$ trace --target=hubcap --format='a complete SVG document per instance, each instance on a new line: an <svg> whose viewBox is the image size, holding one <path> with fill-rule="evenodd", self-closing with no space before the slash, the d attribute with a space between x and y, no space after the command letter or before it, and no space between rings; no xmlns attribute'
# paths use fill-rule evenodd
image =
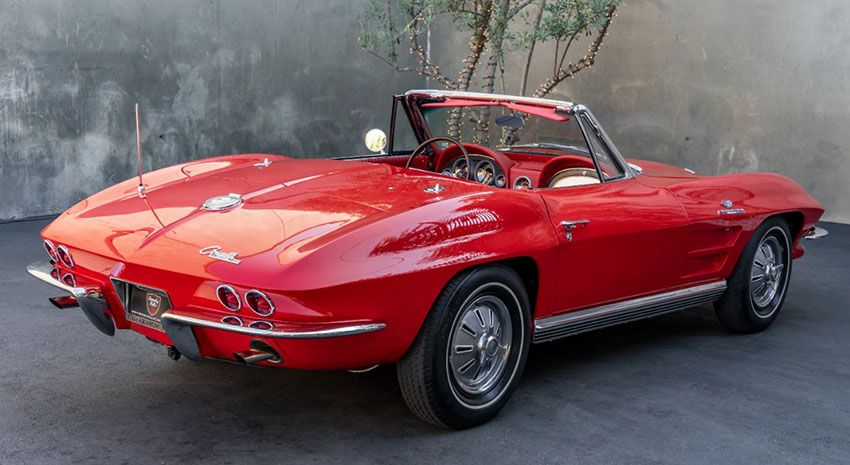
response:
<svg viewBox="0 0 850 465"><path fill-rule="evenodd" d="M485 295L475 299L464 307L459 314L451 335L449 361L452 374L458 387L465 393L472 396L479 396L489 391L499 380L506 367L512 341L512 327L508 308L502 300L492 295Z"/></svg>
<svg viewBox="0 0 850 465"><path fill-rule="evenodd" d="M757 250L752 264L750 290L753 302L756 307L756 313L762 316L767 316L773 312L774 307L771 303L780 291L782 286L785 255L784 249L776 237L768 236L762 240Z"/></svg>

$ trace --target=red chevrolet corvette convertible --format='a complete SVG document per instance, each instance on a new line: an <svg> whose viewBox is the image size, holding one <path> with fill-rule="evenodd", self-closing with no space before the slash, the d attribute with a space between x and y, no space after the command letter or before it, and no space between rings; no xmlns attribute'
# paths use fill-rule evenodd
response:
<svg viewBox="0 0 850 465"><path fill-rule="evenodd" d="M251 365L304 369L363 369L395 363L402 394L413 412L427 422L450 428L470 427L491 419L507 401L523 370L530 345L711 302L722 325L737 333L765 330L776 318L786 296L793 260L803 255L802 238L815 235L823 207L795 182L777 174L755 173L706 177L657 162L624 159L591 112L584 106L563 101L491 94L422 90L395 96L388 136L378 129L367 132L366 143L374 155L327 159L298 159L266 154L227 155L164 168L116 185L75 204L42 231L49 261L28 266L29 273L65 292L50 300L61 308L78 306L97 329L110 336L118 329L130 329L166 346L172 358L236 360Z"/></svg>

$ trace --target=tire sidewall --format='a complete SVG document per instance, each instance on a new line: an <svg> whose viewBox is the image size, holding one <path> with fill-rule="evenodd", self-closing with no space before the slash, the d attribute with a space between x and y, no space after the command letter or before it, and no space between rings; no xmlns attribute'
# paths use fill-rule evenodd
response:
<svg viewBox="0 0 850 465"><path fill-rule="evenodd" d="M530 311L527 294L521 280L512 269L502 266L488 266L474 270L462 278L462 282L449 298L446 305L440 309L440 320L437 326L438 330L434 338L431 365L436 394L445 408L448 417L444 420L450 427L461 428L477 425L492 418L506 403L518 382L525 365L531 340L530 323ZM457 387L453 387L453 380L449 363L450 340L455 323L466 303L478 296L487 294L496 295L504 301L510 313L513 333L512 344L505 370L499 382L484 397L478 404L469 401Z"/></svg>
<svg viewBox="0 0 850 465"><path fill-rule="evenodd" d="M761 224L754 233L739 263L739 268L736 278L741 280L742 291L740 295L742 299L741 305L747 310L745 314L752 327L759 329L767 328L777 317L786 297L791 275L792 261L792 241L790 231L784 221L775 218L771 218ZM755 304L750 287L751 275L751 270L755 256L762 241L771 235L777 238L784 250L784 267L782 271L781 286L776 297L771 301L772 311L765 316L758 313L764 310Z"/></svg>

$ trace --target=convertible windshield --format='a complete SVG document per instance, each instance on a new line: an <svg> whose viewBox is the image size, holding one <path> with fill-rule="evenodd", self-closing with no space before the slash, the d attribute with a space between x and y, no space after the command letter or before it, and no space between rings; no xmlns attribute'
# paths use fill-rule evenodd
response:
<svg viewBox="0 0 850 465"><path fill-rule="evenodd" d="M587 146L579 126L567 112L551 108L505 102L488 102L451 99L446 101L422 100L419 105L419 109L424 118L430 137L447 136L462 142L481 145L501 152L523 152L555 156L567 154L588 154ZM445 141L440 147L448 145Z"/></svg>

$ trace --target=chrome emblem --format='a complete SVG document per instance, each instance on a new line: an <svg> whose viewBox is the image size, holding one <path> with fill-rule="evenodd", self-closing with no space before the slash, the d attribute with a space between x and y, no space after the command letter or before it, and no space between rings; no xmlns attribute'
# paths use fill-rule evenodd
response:
<svg viewBox="0 0 850 465"><path fill-rule="evenodd" d="M226 210L240 205L242 201L242 197L238 194L231 193L224 196L216 196L205 201L202 205L202 209L216 211Z"/></svg>
<svg viewBox="0 0 850 465"><path fill-rule="evenodd" d="M433 187L424 189L424 192L429 193L437 193L441 192L447 188L445 187L438 184L437 184Z"/></svg>
<svg viewBox="0 0 850 465"><path fill-rule="evenodd" d="M235 257L239 254L236 252L229 252L231 253L222 252L220 246L212 246L208 247L205 247L198 252L203 255L207 255L211 258L235 264L241 263L241 261Z"/></svg>
<svg viewBox="0 0 850 465"><path fill-rule="evenodd" d="M146 307L147 311L151 316L155 316L159 312L160 308L161 300L161 296L153 293L148 292L146 296Z"/></svg>
<svg viewBox="0 0 850 465"><path fill-rule="evenodd" d="M272 163L268 158L264 158L266 159L262 162L256 163L252 166L258 167L261 169L265 167L267 167Z"/></svg>
<svg viewBox="0 0 850 465"><path fill-rule="evenodd" d="M727 209L732 207L733 205L732 201L730 200L723 200L720 205Z"/></svg>

